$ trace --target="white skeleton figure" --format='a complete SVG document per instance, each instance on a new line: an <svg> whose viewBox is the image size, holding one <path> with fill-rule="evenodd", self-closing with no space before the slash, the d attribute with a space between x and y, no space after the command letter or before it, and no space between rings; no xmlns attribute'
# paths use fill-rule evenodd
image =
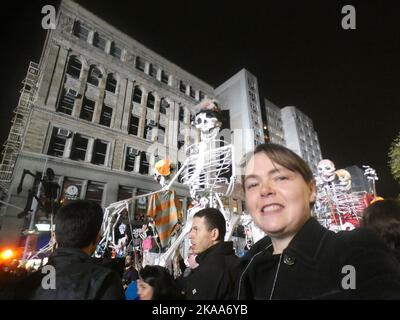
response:
<svg viewBox="0 0 400 320"><path fill-rule="evenodd" d="M239 215L230 214L224 207L219 195L229 196L234 189L235 175L234 146L216 138L221 124L214 113L219 110L214 101L210 100L205 100L196 107L199 111L196 116L194 122L195 127L200 130L201 136L200 142L189 146L186 150L187 157L179 170L169 182L163 186L161 190L138 196L125 200L120 201L112 204L105 209L103 224L104 236L100 243L107 247L107 243L114 226L118 222L122 209L128 209L130 203L140 197L147 197L153 194L164 191L169 190L177 178L182 175L182 183L189 186L190 194L195 202L195 206L188 211L185 223L179 236L164 254L162 254L158 262L159 265L166 265L170 260L177 249L191 229L193 216L198 210L207 207L218 207L223 214L227 222L227 231L225 239L230 239L234 228L239 219ZM228 173L232 169L232 174L229 180L221 175ZM166 182L161 179L160 182Z"/></svg>
<svg viewBox="0 0 400 320"><path fill-rule="evenodd" d="M351 176L349 172L347 170L343 169L340 169L335 172L338 177L339 181L339 185L343 188L344 191L350 191L351 189Z"/></svg>
<svg viewBox="0 0 400 320"><path fill-rule="evenodd" d="M335 166L331 160L323 160L318 164L319 180L317 199L314 209L317 215L317 219L327 228L334 231L345 230L350 230L359 225L359 214L363 209L362 205L363 192L350 192L351 188L351 176L348 171L341 169L336 171L339 181L338 185L334 183L335 176Z"/></svg>
<svg viewBox="0 0 400 320"><path fill-rule="evenodd" d="M326 159L322 159L318 164L317 169L318 167L318 172L321 178L324 182L332 182L335 178L335 167L334 163L330 160Z"/></svg>
<svg viewBox="0 0 400 320"><path fill-rule="evenodd" d="M364 174L367 178L370 185L371 190L370 190L374 195L376 198L376 190L375 181L379 179L374 169L367 165L363 165L364 170Z"/></svg>

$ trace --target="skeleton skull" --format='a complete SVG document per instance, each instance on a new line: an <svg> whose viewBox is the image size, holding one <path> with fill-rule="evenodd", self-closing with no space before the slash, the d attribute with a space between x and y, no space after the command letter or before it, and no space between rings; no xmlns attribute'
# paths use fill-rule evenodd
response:
<svg viewBox="0 0 400 320"><path fill-rule="evenodd" d="M326 159L319 161L317 168L318 168L318 172L321 178L324 182L330 182L334 180L335 178L335 166L333 162L327 159Z"/></svg>
<svg viewBox="0 0 400 320"><path fill-rule="evenodd" d="M338 176L340 182L339 184L345 189L343 190L349 191L351 188L351 177L350 173L346 170L342 169L336 171L336 175Z"/></svg>
<svg viewBox="0 0 400 320"><path fill-rule="evenodd" d="M201 131L203 133L208 133L213 129L217 127L219 127L220 124L218 120L212 112L206 112L201 112L200 113L196 115L194 122L195 127Z"/></svg>

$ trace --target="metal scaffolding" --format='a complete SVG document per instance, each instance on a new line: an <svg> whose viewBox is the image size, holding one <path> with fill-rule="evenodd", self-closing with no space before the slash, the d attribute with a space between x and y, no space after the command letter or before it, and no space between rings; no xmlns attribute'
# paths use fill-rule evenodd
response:
<svg viewBox="0 0 400 320"><path fill-rule="evenodd" d="M21 94L17 106L14 111L11 128L8 137L3 146L2 157L0 168L0 200L6 200L8 195L16 162L21 149L24 135L31 110L35 94L39 71L39 65L33 62L30 62L25 79L22 82L23 86L20 92ZM0 212L0 227L2 222L2 217L4 213L4 208L2 208Z"/></svg>

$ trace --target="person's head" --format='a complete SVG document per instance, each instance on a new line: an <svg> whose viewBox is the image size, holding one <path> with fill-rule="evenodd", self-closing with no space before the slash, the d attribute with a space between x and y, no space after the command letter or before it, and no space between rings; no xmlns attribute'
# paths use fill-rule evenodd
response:
<svg viewBox="0 0 400 320"><path fill-rule="evenodd" d="M376 201L364 210L361 224L362 226L372 230L378 234L395 253L400 262L400 201L393 199L386 199L384 200Z"/></svg>
<svg viewBox="0 0 400 320"><path fill-rule="evenodd" d="M133 264L132 257L131 255L127 255L125 258L125 266L127 267L132 265Z"/></svg>
<svg viewBox="0 0 400 320"><path fill-rule="evenodd" d="M312 172L306 162L295 153L287 148L276 144L268 143L266 144L258 145L252 153L246 155L243 165L244 169L243 183L246 199L246 206L256 224L267 234L273 239L291 239L301 228L311 215L311 207L315 201L316 195L316 188L314 178Z"/></svg>
<svg viewBox="0 0 400 320"><path fill-rule="evenodd" d="M76 200L68 203L60 208L55 217L55 231L56 241L59 248L78 248L89 254L93 253L100 238L100 231L103 218L103 210L98 204L92 201L80 200Z"/></svg>
<svg viewBox="0 0 400 320"><path fill-rule="evenodd" d="M195 254L198 254L206 250L212 246L223 240L226 232L226 222L224 217L220 211L216 209L212 208L206 208L197 212L194 216L191 230L189 234L189 238L191 241L192 249Z"/></svg>
<svg viewBox="0 0 400 320"><path fill-rule="evenodd" d="M176 300L182 298L173 278L167 269L163 267L154 265L154 266L147 265L139 271L139 278L137 282L138 288L138 293L140 297L140 300Z"/></svg>

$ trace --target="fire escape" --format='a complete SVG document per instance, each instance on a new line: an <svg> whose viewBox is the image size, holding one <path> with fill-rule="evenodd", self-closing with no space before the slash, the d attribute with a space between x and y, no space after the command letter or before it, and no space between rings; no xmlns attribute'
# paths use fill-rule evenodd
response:
<svg viewBox="0 0 400 320"><path fill-rule="evenodd" d="M36 89L36 84L38 79L39 67L37 63L30 62L28 70L25 78L22 82L23 86L20 92L21 94L17 106L14 111L11 128L7 139L3 146L2 157L0 168L0 199L6 202L14 171L14 168L22 146L24 135L31 110ZM0 227L1 225L1 219L4 212L0 212Z"/></svg>

